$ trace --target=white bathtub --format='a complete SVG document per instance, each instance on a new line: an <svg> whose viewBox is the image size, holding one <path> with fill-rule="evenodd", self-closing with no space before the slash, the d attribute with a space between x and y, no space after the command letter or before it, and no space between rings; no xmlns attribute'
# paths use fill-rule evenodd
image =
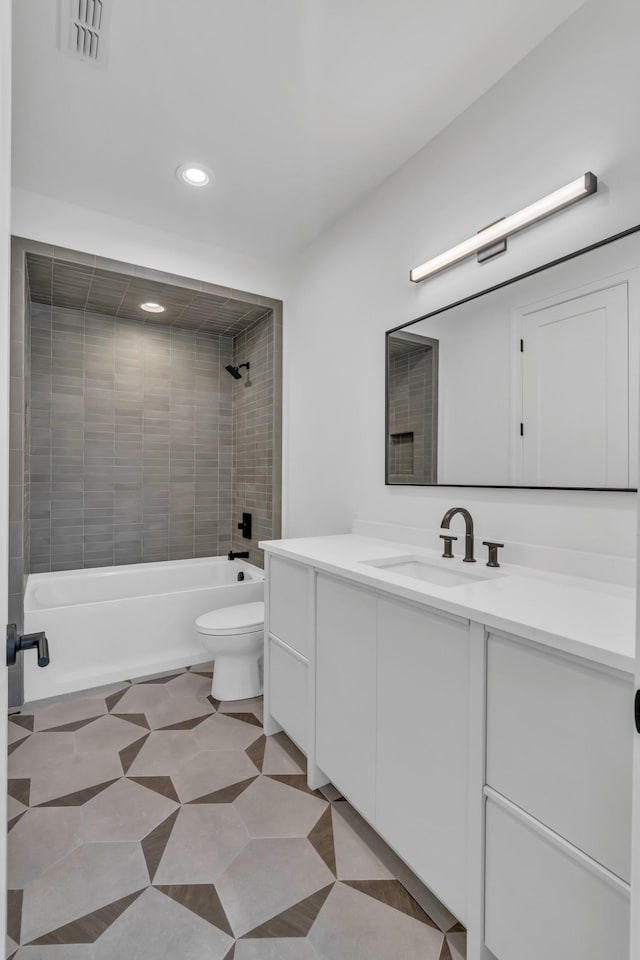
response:
<svg viewBox="0 0 640 960"><path fill-rule="evenodd" d="M39 668L33 651L23 654L25 701L37 700L206 661L208 656L196 637L194 622L201 614L223 606L262 600L264 595L264 575L262 570L242 560L229 561L226 556L29 575L25 596L25 633L45 631L49 641L51 663L45 668ZM239 571L244 571L245 581L237 581Z"/></svg>

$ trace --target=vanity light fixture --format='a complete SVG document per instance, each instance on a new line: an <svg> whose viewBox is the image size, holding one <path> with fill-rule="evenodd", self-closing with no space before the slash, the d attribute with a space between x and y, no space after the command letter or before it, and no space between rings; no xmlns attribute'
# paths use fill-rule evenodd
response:
<svg viewBox="0 0 640 960"><path fill-rule="evenodd" d="M176 175L179 180L190 186L199 187L204 187L209 183L212 175L207 169L202 166L191 163L186 163L177 168Z"/></svg>
<svg viewBox="0 0 640 960"><path fill-rule="evenodd" d="M165 307L159 303L155 302L148 301L140 304L140 308L145 311L150 313L159 314L165 312Z"/></svg>
<svg viewBox="0 0 640 960"><path fill-rule="evenodd" d="M410 281L417 283L486 248L505 240L509 236L538 221L596 192L597 188L597 176L588 171L582 176L512 215L498 221L468 239L420 265L410 271Z"/></svg>

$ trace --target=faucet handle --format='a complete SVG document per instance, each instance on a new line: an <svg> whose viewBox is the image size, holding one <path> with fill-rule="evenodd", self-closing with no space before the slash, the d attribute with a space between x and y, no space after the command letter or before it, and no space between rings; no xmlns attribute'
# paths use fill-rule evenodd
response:
<svg viewBox="0 0 640 960"><path fill-rule="evenodd" d="M500 565L498 561L498 550L504 547L503 543L487 541L483 541L483 545L488 546L488 561L486 565L489 567L499 567Z"/></svg>
<svg viewBox="0 0 640 960"><path fill-rule="evenodd" d="M444 547L444 551L441 557L448 558L453 558L452 546L452 542L458 539L458 537L447 534L440 534L440 538L445 541Z"/></svg>

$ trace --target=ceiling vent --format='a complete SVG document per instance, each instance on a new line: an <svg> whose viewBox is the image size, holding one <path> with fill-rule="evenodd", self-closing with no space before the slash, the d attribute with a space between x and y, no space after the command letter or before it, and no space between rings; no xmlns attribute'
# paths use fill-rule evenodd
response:
<svg viewBox="0 0 640 960"><path fill-rule="evenodd" d="M86 63L104 69L106 65L107 55L107 31L112 0L58 0L58 45L60 50L66 54Z"/></svg>

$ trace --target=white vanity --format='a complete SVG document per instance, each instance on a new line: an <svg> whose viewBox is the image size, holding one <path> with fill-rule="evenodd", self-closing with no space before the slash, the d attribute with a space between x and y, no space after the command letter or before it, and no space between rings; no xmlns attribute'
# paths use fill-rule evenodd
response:
<svg viewBox="0 0 640 960"><path fill-rule="evenodd" d="M499 960L628 960L631 824L635 592L627 588L505 565L492 571L479 559L470 573L459 559L442 560L438 552L361 536L347 535L266 543L265 680L265 733L283 729L308 757L310 787L331 781L468 930L468 960L494 956ZM463 574L462 582L446 585L447 573ZM391 565L404 557L409 566Z"/></svg>

